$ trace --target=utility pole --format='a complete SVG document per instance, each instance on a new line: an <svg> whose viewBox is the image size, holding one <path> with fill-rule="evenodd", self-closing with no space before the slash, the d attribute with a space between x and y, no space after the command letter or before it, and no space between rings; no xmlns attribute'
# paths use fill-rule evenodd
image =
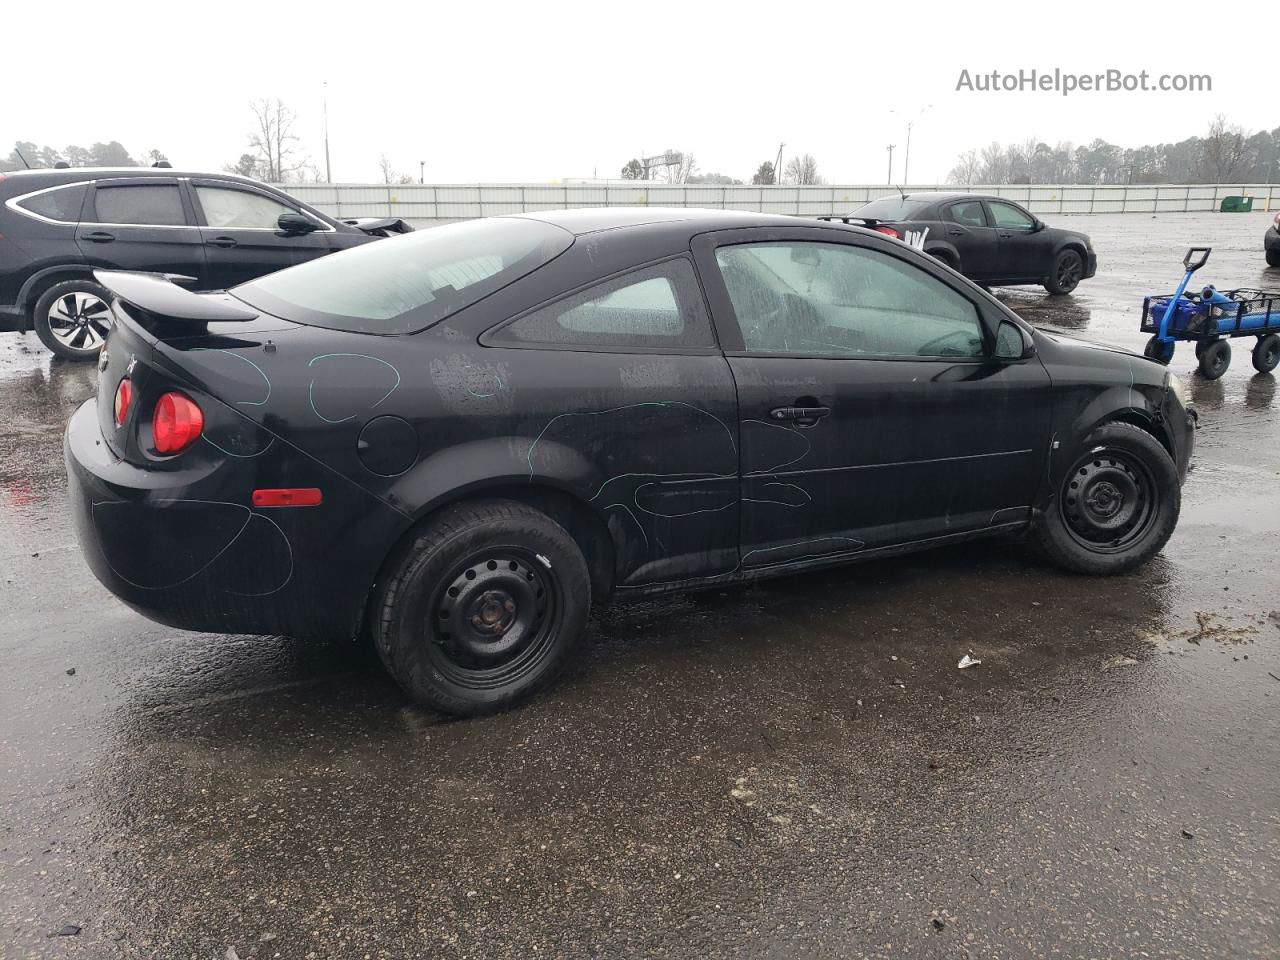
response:
<svg viewBox="0 0 1280 960"><path fill-rule="evenodd" d="M322 83L322 104L324 123L325 170L327 183L332 183L332 179L330 161L329 138L329 133L327 109L327 81Z"/></svg>
<svg viewBox="0 0 1280 960"><path fill-rule="evenodd" d="M888 171L886 183L888 185L893 185L892 172L893 151L894 151L896 145L891 143L887 145L888 159Z"/></svg>
<svg viewBox="0 0 1280 960"><path fill-rule="evenodd" d="M420 184L425 184L425 160L420 160Z"/></svg>
<svg viewBox="0 0 1280 960"><path fill-rule="evenodd" d="M782 172L781 163L783 151L785 143L780 143L778 150L774 168L775 184L779 186L782 182Z"/></svg>

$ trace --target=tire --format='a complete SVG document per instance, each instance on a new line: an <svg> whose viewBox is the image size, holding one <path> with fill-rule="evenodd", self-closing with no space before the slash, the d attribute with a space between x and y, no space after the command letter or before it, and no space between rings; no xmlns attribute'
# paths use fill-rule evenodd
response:
<svg viewBox="0 0 1280 960"><path fill-rule="evenodd" d="M56 355L71 360L93 360L98 356L111 325L110 294L104 287L90 280L78 279L58 283L46 290L37 301L33 311L33 326L38 336L45 346Z"/></svg>
<svg viewBox="0 0 1280 960"><path fill-rule="evenodd" d="M1060 252L1055 260L1049 276L1045 284L1046 290L1053 295L1062 295L1070 293L1076 288L1083 277L1084 264L1081 256L1077 251L1069 249Z"/></svg>
<svg viewBox="0 0 1280 960"><path fill-rule="evenodd" d="M1089 575L1112 575L1126 572L1145 563L1164 547L1176 526L1180 510L1181 488L1175 463L1160 442L1139 427L1125 423L1109 423L1098 428L1085 441L1082 454L1064 476L1051 504L1038 519L1035 535L1040 548L1054 563L1069 571Z"/></svg>
<svg viewBox="0 0 1280 960"><path fill-rule="evenodd" d="M1256 371L1263 374L1268 373L1275 369L1280 360L1280 334L1271 334L1259 337L1253 349L1251 360Z"/></svg>
<svg viewBox="0 0 1280 960"><path fill-rule="evenodd" d="M941 250L932 251L928 254L944 265L960 273L960 266L948 252Z"/></svg>
<svg viewBox="0 0 1280 960"><path fill-rule="evenodd" d="M1206 380L1215 380L1221 377L1229 367L1231 358L1231 351L1230 344L1225 340L1218 340L1205 346L1199 357L1199 371Z"/></svg>
<svg viewBox="0 0 1280 960"><path fill-rule="evenodd" d="M1195 355L1198 361L1200 359L1204 351L1208 346L1217 341L1213 340L1195 340Z"/></svg>
<svg viewBox="0 0 1280 960"><path fill-rule="evenodd" d="M572 537L544 513L514 501L493 500L461 504L448 508L412 541L375 600L374 640L386 668L407 694L419 703L450 715L473 716L500 711L551 683L559 673L584 634L592 589L586 561Z"/></svg>
<svg viewBox="0 0 1280 960"><path fill-rule="evenodd" d="M1167 366L1171 361L1174 354L1175 347L1174 343L1161 341L1158 337L1153 335L1147 342L1143 351L1145 356Z"/></svg>

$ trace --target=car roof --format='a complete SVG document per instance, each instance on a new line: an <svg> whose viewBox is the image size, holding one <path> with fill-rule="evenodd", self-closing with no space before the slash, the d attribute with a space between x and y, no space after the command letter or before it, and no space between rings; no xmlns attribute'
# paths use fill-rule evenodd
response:
<svg viewBox="0 0 1280 960"><path fill-rule="evenodd" d="M270 186L237 174L184 171L168 168L146 167L70 167L61 169L51 168L13 171L0 174L9 192L16 190L20 192L61 184L103 179L128 178L175 178L214 178L259 186Z"/></svg>
<svg viewBox="0 0 1280 960"><path fill-rule="evenodd" d="M789 215L766 214L748 211L702 208L624 207L619 206L546 211L509 215L515 217L537 220L557 226L579 236L598 232L660 224L680 225L683 232L696 233L711 230L742 228L758 226L793 226L801 225L831 227L843 226Z"/></svg>

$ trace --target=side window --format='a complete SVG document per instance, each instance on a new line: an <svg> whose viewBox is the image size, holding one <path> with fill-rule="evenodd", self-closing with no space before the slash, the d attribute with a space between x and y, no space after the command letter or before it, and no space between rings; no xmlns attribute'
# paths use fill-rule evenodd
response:
<svg viewBox="0 0 1280 960"><path fill-rule="evenodd" d="M837 357L981 357L984 347L976 305L917 266L878 251L840 244L800 241L784 241L720 247L715 253L748 350L763 353L791 353Z"/></svg>
<svg viewBox="0 0 1280 960"><path fill-rule="evenodd" d="M1034 220L1026 212L1011 204L998 201L988 201L995 226L1010 229L1030 230L1034 225Z"/></svg>
<svg viewBox="0 0 1280 960"><path fill-rule="evenodd" d="M163 225L176 226L187 225L177 185L160 184L132 184L125 186L99 186L95 192L94 204L96 208L95 222L108 224Z"/></svg>
<svg viewBox="0 0 1280 960"><path fill-rule="evenodd" d="M24 210L48 219L68 223L75 223L79 221L81 208L86 188L85 184L81 183L42 192L19 202L17 206Z"/></svg>
<svg viewBox="0 0 1280 960"><path fill-rule="evenodd" d="M706 312L691 264L683 259L676 259L618 276L533 312L501 328L490 341L602 347L651 348L710 347L715 345Z"/></svg>
<svg viewBox="0 0 1280 960"><path fill-rule="evenodd" d="M196 185L195 190L208 225L217 228L264 228L275 229L280 215L286 213L295 213L294 209L264 195L244 190L200 185Z"/></svg>
<svg viewBox="0 0 1280 960"><path fill-rule="evenodd" d="M977 227L985 227L986 223L981 200L970 200L953 203L948 209L949 218L953 221L966 226Z"/></svg>

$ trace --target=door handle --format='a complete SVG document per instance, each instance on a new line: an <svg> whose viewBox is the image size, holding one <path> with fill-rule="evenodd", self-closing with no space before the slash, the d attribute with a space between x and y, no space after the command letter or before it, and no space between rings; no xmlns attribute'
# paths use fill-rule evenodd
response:
<svg viewBox="0 0 1280 960"><path fill-rule="evenodd" d="M1012 233L1002 232L998 236L1003 239L1008 239L1012 237Z"/></svg>
<svg viewBox="0 0 1280 960"><path fill-rule="evenodd" d="M825 406L786 406L775 408L769 412L772 420L791 421L801 426L811 426L830 413L830 408Z"/></svg>
<svg viewBox="0 0 1280 960"><path fill-rule="evenodd" d="M231 237L221 236L206 239L205 244L222 248L231 248L238 245L238 241Z"/></svg>
<svg viewBox="0 0 1280 960"><path fill-rule="evenodd" d="M948 231L949 236L963 236L965 231L954 229Z"/></svg>
<svg viewBox="0 0 1280 960"><path fill-rule="evenodd" d="M96 243L108 243L115 240L115 235L104 231L95 231L83 235L81 239Z"/></svg>

